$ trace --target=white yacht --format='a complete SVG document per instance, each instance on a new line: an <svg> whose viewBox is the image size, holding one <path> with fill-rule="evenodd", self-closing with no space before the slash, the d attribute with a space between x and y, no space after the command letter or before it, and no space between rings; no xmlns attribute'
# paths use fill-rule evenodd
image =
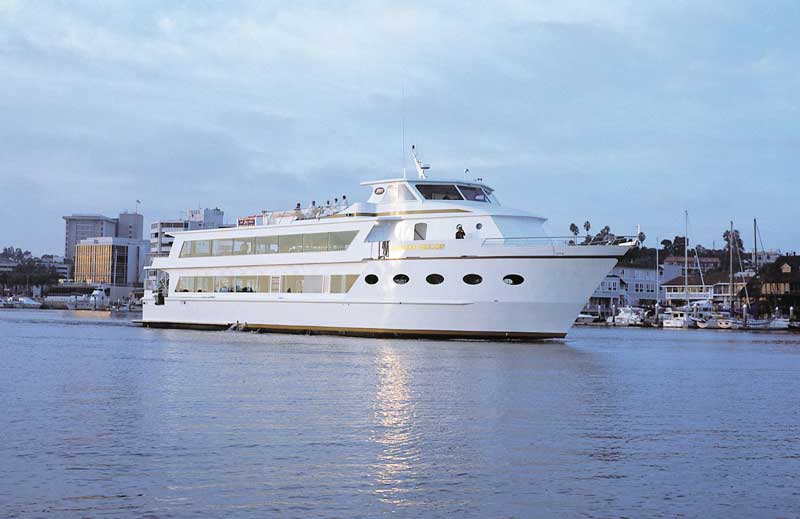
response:
<svg viewBox="0 0 800 519"><path fill-rule="evenodd" d="M142 324L152 327L241 328L264 331L369 336L523 339L563 338L587 299L620 257L638 242L633 238L618 238L598 244L576 244L573 237L562 239L544 237L544 218L501 206L492 189L482 182L427 180L422 164L416 160L419 179L396 178L362 183L371 193L366 201L333 208L321 207L264 213L239 220L238 227L174 233L174 244L168 257L154 258L144 298Z"/></svg>
<svg viewBox="0 0 800 519"><path fill-rule="evenodd" d="M620 307L615 315L606 318L606 323L615 326L641 326L644 324L645 316L645 311L641 308L627 306L629 307Z"/></svg>
<svg viewBox="0 0 800 519"><path fill-rule="evenodd" d="M685 306L678 309L668 308L662 313L661 317L662 327L665 328L681 328L681 329L693 327L694 323L688 314Z"/></svg>

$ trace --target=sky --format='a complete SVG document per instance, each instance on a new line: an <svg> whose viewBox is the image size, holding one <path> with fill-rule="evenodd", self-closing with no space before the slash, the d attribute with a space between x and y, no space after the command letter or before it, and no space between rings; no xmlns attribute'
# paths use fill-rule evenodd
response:
<svg viewBox="0 0 800 519"><path fill-rule="evenodd" d="M285 208L346 193L351 201L367 197L359 181L400 176L404 163L413 172L401 132L404 123L406 148L415 144L434 178L462 178L465 167L495 188L501 203L547 217L550 234L567 235L570 223L589 220L596 230L607 224L616 234L633 234L640 225L648 244L683 233L683 210L688 210L691 241L717 247L732 218L748 246L752 241L752 218L758 218L764 247L800 251L800 30L800 3L795 1L745 2L726 0L416 2L114 1L44 1L0 0L0 243L42 253L63 253L64 215L75 213L115 214L134 209L137 198L146 221L177 217L186 208L221 207L229 220L265 209Z"/></svg>

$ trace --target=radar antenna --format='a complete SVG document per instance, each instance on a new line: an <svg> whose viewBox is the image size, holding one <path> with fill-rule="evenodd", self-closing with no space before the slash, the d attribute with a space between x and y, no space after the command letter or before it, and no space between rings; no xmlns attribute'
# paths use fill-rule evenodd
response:
<svg viewBox="0 0 800 519"><path fill-rule="evenodd" d="M412 154L419 179L426 179L427 177L426 171L430 169L430 164L423 164L419 159L417 155L415 145L412 145Z"/></svg>

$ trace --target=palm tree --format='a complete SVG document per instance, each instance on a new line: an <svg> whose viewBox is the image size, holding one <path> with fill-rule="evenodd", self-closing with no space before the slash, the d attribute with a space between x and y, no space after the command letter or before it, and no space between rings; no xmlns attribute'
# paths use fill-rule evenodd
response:
<svg viewBox="0 0 800 519"><path fill-rule="evenodd" d="M579 232L579 228L578 227L575 223L571 223L570 225L570 229L571 233L575 236L577 236Z"/></svg>
<svg viewBox="0 0 800 519"><path fill-rule="evenodd" d="M587 233L588 234L591 228L591 225L589 221L588 220L584 222L583 226L585 230Z"/></svg>

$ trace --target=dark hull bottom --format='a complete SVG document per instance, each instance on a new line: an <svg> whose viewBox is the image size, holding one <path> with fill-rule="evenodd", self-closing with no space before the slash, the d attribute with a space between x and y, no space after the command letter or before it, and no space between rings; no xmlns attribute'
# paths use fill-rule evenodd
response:
<svg viewBox="0 0 800 519"><path fill-rule="evenodd" d="M281 325L267 325L243 323L238 325L237 329L245 331L256 331L270 333L277 333L311 335L331 335L372 338L412 338L500 341L538 341L550 339L563 339L567 333L516 332L470 331L444 330L407 330L356 328L308 327ZM225 324L209 324L154 321L135 321L146 327L204 330L226 330L237 326L237 323Z"/></svg>

